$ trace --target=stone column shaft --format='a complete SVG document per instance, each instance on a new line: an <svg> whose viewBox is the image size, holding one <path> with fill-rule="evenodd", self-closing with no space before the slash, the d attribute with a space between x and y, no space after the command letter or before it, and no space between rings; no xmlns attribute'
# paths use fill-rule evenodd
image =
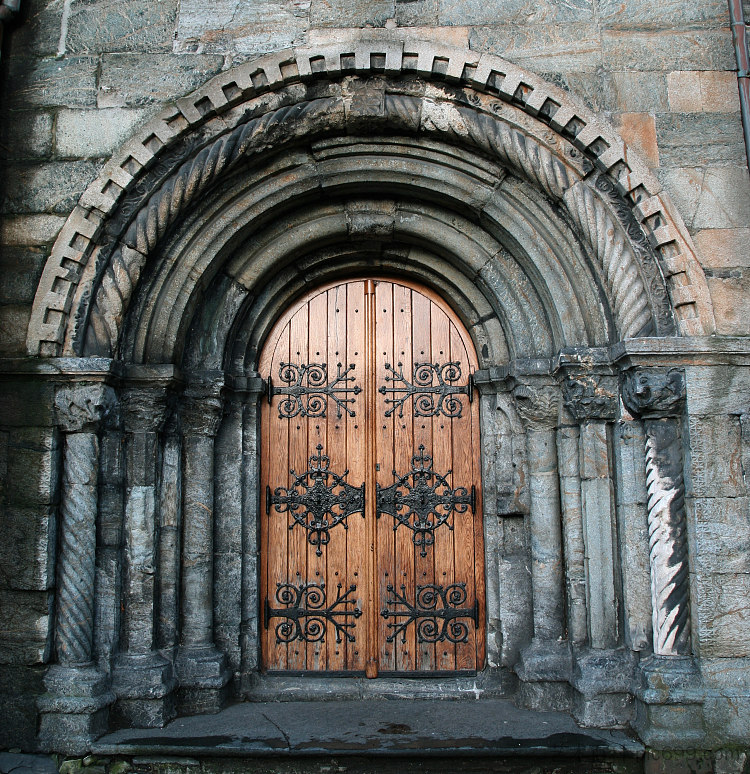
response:
<svg viewBox="0 0 750 774"><path fill-rule="evenodd" d="M624 375L623 400L630 412L643 419L645 432L645 455L648 504L649 554L651 577L653 639L654 654L658 656L690 655L691 650L688 564L682 446L679 419L685 392L683 374L677 369L641 369Z"/></svg>
<svg viewBox="0 0 750 774"><path fill-rule="evenodd" d="M225 656L215 648L213 632L214 619L213 598L214 568L213 540L214 516L214 441L222 416L221 384L215 382L189 386L182 400L183 448L183 519L180 645L175 666L180 686L177 706L181 712L217 711L224 705L229 677Z"/></svg>
<svg viewBox="0 0 750 774"><path fill-rule="evenodd" d="M560 481L567 596L568 626L569 637L572 643L577 644L584 642L587 637L587 617L585 551L583 532L583 517L581 495L581 482L579 464L579 429L577 425L560 427L557 434Z"/></svg>
<svg viewBox="0 0 750 774"><path fill-rule="evenodd" d="M178 644L179 621L179 594L182 512L181 467L181 445L179 435L175 433L169 433L165 439L163 451L160 497L159 564L159 616L157 630L157 643L160 648L173 649Z"/></svg>

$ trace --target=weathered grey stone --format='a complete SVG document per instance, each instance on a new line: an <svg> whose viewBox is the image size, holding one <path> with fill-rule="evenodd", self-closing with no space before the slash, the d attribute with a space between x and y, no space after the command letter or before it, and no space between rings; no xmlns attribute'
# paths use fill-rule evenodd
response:
<svg viewBox="0 0 750 774"><path fill-rule="evenodd" d="M694 549L695 573L750 573L750 500L746 497L713 497L711 498L689 498L687 502L689 517L691 517L691 545Z"/></svg>
<svg viewBox="0 0 750 774"><path fill-rule="evenodd" d="M11 119L3 125L2 147L0 150L4 159L15 161L31 158L39 158L47 156L51 153L53 117L51 112L31 111L13 111Z"/></svg>
<svg viewBox="0 0 750 774"><path fill-rule="evenodd" d="M44 591L51 588L55 582L54 548L56 540L56 510L51 507L26 508L9 507L5 510L3 532L4 538L0 545L0 575L8 588L18 590Z"/></svg>
<svg viewBox="0 0 750 774"><path fill-rule="evenodd" d="M96 110L60 110L57 115L55 130L55 152L57 156L72 158L81 158L102 157L110 155L119 147L138 125L145 121L151 111L147 109L133 110L112 108Z"/></svg>
<svg viewBox="0 0 750 774"><path fill-rule="evenodd" d="M4 774L10 774L11 771L17 774L58 774L58 768L51 756L21 754L5 752L0 754L0 771Z"/></svg>
<svg viewBox="0 0 750 774"><path fill-rule="evenodd" d="M678 71L667 74L669 109L675 113L715 112L736 113L740 110L736 74L732 72L710 71Z"/></svg>
<svg viewBox="0 0 750 774"><path fill-rule="evenodd" d="M610 95L613 89L611 73L601 70L593 72L557 71L539 73L545 80L575 95L584 101L589 108L597 112L607 109L612 99Z"/></svg>
<svg viewBox="0 0 750 774"><path fill-rule="evenodd" d="M387 20L395 18L395 0L378 0L374 2L366 0L314 0L309 4L310 22L311 26L318 27L363 27L367 25L378 27L384 26Z"/></svg>
<svg viewBox="0 0 750 774"><path fill-rule="evenodd" d="M36 429L27 427L10 432L8 442L8 478L7 499L10 504L25 507L47 506L56 503L58 495L60 456L60 448L57 437L47 428Z"/></svg>
<svg viewBox="0 0 750 774"><path fill-rule="evenodd" d="M570 71L588 73L597 71L601 66L601 39L596 25L587 23L546 25L473 27L470 34L471 49L498 55L532 71L549 73Z"/></svg>
<svg viewBox="0 0 750 774"><path fill-rule="evenodd" d="M737 228L735 229L705 229L695 234L695 241L701 253L702 265L707 268L750 267L750 228Z"/></svg>
<svg viewBox="0 0 750 774"><path fill-rule="evenodd" d="M22 248L4 247L3 252L3 281L0 285L0 304L31 304L33 299L46 256L44 252L37 248Z"/></svg>
<svg viewBox="0 0 750 774"><path fill-rule="evenodd" d="M410 27L424 25L437 25L439 16L439 6L440 0L410 0L407 2L396 2L395 9L397 27Z"/></svg>
<svg viewBox="0 0 750 774"><path fill-rule="evenodd" d="M259 54L281 49L302 42L303 33L309 24L310 0L293 0L287 3L281 3L270 0L248 3L237 0L219 0L213 4L210 15L205 13L205 6L198 0L188 0L180 3L175 47L178 52L207 52L250 54ZM336 24L332 26L350 26Z"/></svg>
<svg viewBox="0 0 750 774"><path fill-rule="evenodd" d="M728 29L716 30L656 30L647 32L611 29L603 29L601 41L601 51L608 68L615 70L670 71L675 70L730 70L735 66L730 33Z"/></svg>
<svg viewBox="0 0 750 774"><path fill-rule="evenodd" d="M696 619L697 633L700 644L701 656L738 657L750 656L750 573L735 574L713 573L704 573L693 576L692 585L696 593L693 608Z"/></svg>
<svg viewBox="0 0 750 774"><path fill-rule="evenodd" d="M712 300L717 323L717 334L745 336L750 334L750 320L744 312L745 300L750 289L750 273L743 269L737 270L720 270L706 271L708 285Z"/></svg>
<svg viewBox="0 0 750 774"><path fill-rule="evenodd" d="M695 114L662 114L656 116L656 128L659 146L659 159L662 167L682 167L688 165L718 166L723 165L737 165L746 161L741 121L738 114L711 113ZM706 137L711 137L711 143L706 142Z"/></svg>
<svg viewBox="0 0 750 774"><path fill-rule="evenodd" d="M47 591L22 591L0 590L0 604L4 612L4 621L3 630L0 636L0 663L5 664L27 665L42 664L48 661L51 650L51 635L53 600L53 594Z"/></svg>
<svg viewBox="0 0 750 774"><path fill-rule="evenodd" d="M741 428L739 418L735 416L717 416L704 418L691 417L689 421L689 449L690 461L686 478L687 495L699 498L736 497L747 494L747 486L744 478L742 466Z"/></svg>
<svg viewBox="0 0 750 774"><path fill-rule="evenodd" d="M689 167L659 171L659 177L675 203L682 213L687 226L692 229L745 227L750 217L750 180L746 167L711 167L706 169Z"/></svg>
<svg viewBox="0 0 750 774"><path fill-rule="evenodd" d="M660 72L625 71L627 72L612 72L609 81L611 85L607 93L605 104L606 108L615 112L632 113L647 113L662 112L668 110L667 89L667 83L665 74Z"/></svg>
<svg viewBox="0 0 750 774"><path fill-rule="evenodd" d="M744 410L747 403L746 397L750 388L750 370L743 368L734 368L725 364L712 367L696 365L686 369L687 400L688 411L691 416L702 417L738 413Z"/></svg>
<svg viewBox="0 0 750 774"><path fill-rule="evenodd" d="M594 0L572 0L564 4L551 0L546 0L530 5L522 0L510 0L499 5L475 0L439 0L439 24L448 25L480 25L505 24L532 25L550 25L564 21L594 21Z"/></svg>
<svg viewBox="0 0 750 774"><path fill-rule="evenodd" d="M13 305L0 306L0 355L10 356L26 354L25 342L25 332L28 327L31 311L29 305Z"/></svg>
<svg viewBox="0 0 750 774"><path fill-rule="evenodd" d="M665 19L669 19L669 28L696 27L718 28L727 24L727 12L722 0L705 0L705 2L683 2L683 0L667 0L657 5L645 0L598 0L598 15L604 27L628 29L651 29L662 31L665 26Z"/></svg>
<svg viewBox="0 0 750 774"><path fill-rule="evenodd" d="M140 107L174 100L200 85L221 69L224 57L213 55L183 54L178 56L166 54L124 54L106 54L102 56L98 95L96 103L99 108L118 107Z"/></svg>
<svg viewBox="0 0 750 774"><path fill-rule="evenodd" d="M3 218L0 224L0 242L5 245L20 246L39 246L48 244L54 240L65 221L64 217L49 215L22 215Z"/></svg>
<svg viewBox="0 0 750 774"><path fill-rule="evenodd" d="M9 165L7 183L4 193L2 207L4 212L13 214L28 213L69 213L82 193L98 172L99 165L88 161L77 162L54 162L42 166L20 165Z"/></svg>
<svg viewBox="0 0 750 774"><path fill-rule="evenodd" d="M5 748L34 749L36 742L37 710L36 698L45 691L42 681L44 668L40 666L32 667L0 664L0 681L4 689L0 694L0 711L4 720L0 727L0 744Z"/></svg>
<svg viewBox="0 0 750 774"><path fill-rule="evenodd" d="M39 57L48 57L55 56L59 49L62 21L62 4L56 0L30 0L24 7L25 22L14 26L11 48L11 55L16 52Z"/></svg>
<svg viewBox="0 0 750 774"><path fill-rule="evenodd" d="M20 58L11 60L9 76L5 85L4 104L10 109L28 109L29 105L79 107L94 106L96 102L96 79L98 63L97 59L92 57L70 57L59 59L31 60Z"/></svg>
<svg viewBox="0 0 750 774"><path fill-rule="evenodd" d="M146 0L85 0L72 4L67 22L67 34L65 40L65 50L69 54L136 51L143 52L171 51L177 16L178 0L160 0L153 2Z"/></svg>

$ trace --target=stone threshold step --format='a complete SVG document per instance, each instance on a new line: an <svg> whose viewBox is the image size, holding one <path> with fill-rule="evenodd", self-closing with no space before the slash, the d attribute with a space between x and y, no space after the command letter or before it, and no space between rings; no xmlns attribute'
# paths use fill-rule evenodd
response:
<svg viewBox="0 0 750 774"><path fill-rule="evenodd" d="M271 756L278 758L320 756L364 756L388 759L474 757L573 759L642 758L645 747L622 731L583 729L566 713L536 712L517 708L509 700L399 700L369 699L359 701L247 702L231 706L217 714L177 718L162 729L122 729L100 738L93 746L94 755L171 756L205 758L255 758Z"/></svg>

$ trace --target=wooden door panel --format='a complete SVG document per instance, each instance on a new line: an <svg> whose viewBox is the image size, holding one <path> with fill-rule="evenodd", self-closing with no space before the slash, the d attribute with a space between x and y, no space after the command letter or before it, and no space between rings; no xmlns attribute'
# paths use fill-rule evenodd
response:
<svg viewBox="0 0 750 774"><path fill-rule="evenodd" d="M481 504L469 494L480 491L478 403L472 402L469 376L477 365L469 337L453 314L428 291L381 279L374 284L374 295L366 296L366 281L343 282L323 289L302 300L279 321L263 351L259 370L271 382L270 401L262 407L261 482L267 497L261 527L261 595L265 611L261 662L267 671L423 673L473 671L484 666L484 565Z"/></svg>

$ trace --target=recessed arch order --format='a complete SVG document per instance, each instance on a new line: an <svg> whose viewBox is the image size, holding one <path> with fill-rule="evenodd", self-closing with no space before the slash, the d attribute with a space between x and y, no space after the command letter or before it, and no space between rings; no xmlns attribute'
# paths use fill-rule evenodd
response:
<svg viewBox="0 0 750 774"><path fill-rule="evenodd" d="M704 277L683 224L649 171L610 129L565 92L499 58L420 42L353 39L332 47L286 50L224 72L147 124L103 169L66 222L47 261L34 303L27 341L30 355L104 355L135 362L194 362L221 368L230 358L237 367L249 367L261 340L284 304L310 284L369 265L426 282L454 302L487 363L525 356L549 356L566 345L602 346L620 339L646 335L696 335L713 333L713 316Z"/></svg>

